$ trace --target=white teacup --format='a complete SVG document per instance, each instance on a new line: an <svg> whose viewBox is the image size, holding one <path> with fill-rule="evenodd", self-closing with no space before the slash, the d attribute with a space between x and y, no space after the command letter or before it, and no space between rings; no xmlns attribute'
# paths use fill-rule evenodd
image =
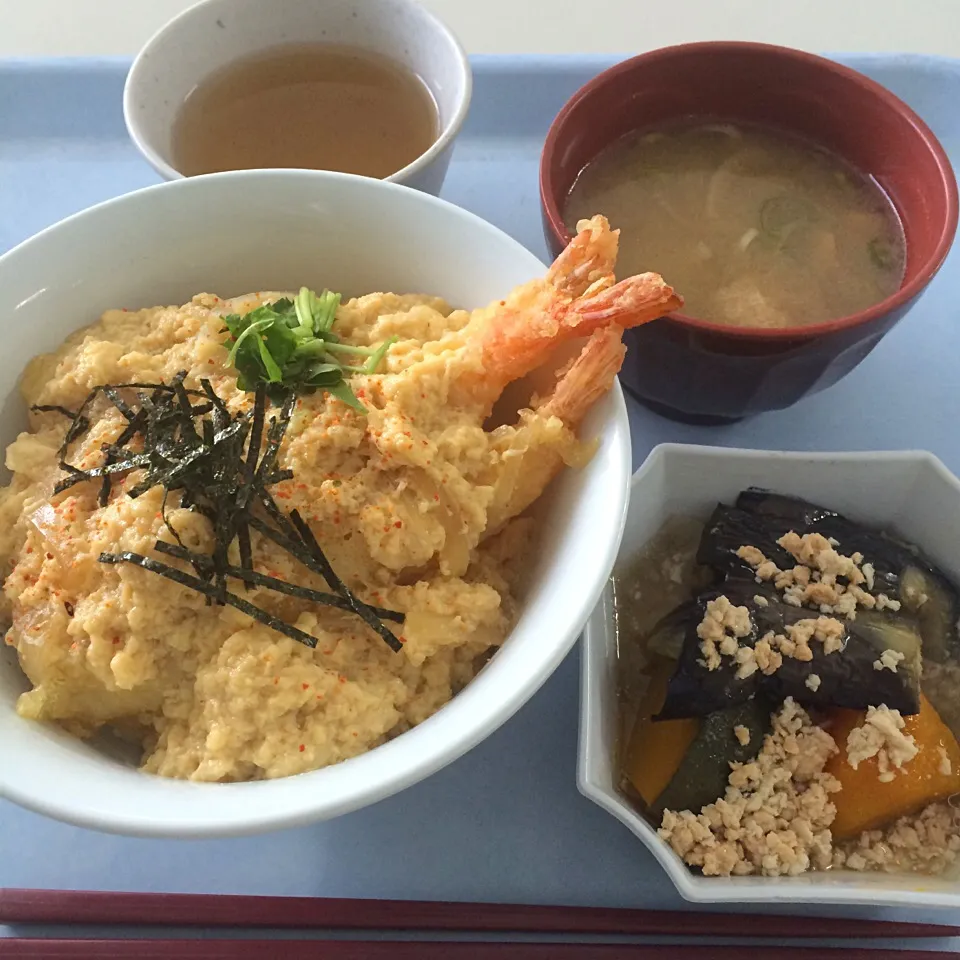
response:
<svg viewBox="0 0 960 960"><path fill-rule="evenodd" d="M226 65L285 43L332 43L354 47L390 59L420 76L431 92L438 108L440 132L431 147L409 164L385 179L438 195L448 167L456 137L468 112L473 78L465 52L448 27L414 0L204 0L172 20L148 41L135 60L125 83L124 114L129 134L148 162L166 179L181 178L172 155L174 123L187 96L203 80Z"/></svg>

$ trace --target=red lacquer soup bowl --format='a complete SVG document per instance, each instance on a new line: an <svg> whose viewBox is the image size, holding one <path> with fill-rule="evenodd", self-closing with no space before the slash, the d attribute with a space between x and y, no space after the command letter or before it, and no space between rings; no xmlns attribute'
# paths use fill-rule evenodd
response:
<svg viewBox="0 0 960 960"><path fill-rule="evenodd" d="M630 131L696 117L765 124L814 141L876 179L895 205L904 226L907 248L906 272L900 290L867 310L826 323L783 329L731 327L676 313L627 332L628 353L621 374L622 383L643 403L671 417L696 422L726 422L765 411L785 408L806 395L829 387L854 368L912 307L941 266L954 239L958 215L957 182L943 147L920 117L892 93L861 74L829 60L792 49L754 43L712 42L667 47L624 61L592 79L567 102L550 128L541 157L540 186L545 237L554 254L571 239L563 218L565 201L581 169L609 144ZM616 211L596 211L607 215L616 227Z"/></svg>

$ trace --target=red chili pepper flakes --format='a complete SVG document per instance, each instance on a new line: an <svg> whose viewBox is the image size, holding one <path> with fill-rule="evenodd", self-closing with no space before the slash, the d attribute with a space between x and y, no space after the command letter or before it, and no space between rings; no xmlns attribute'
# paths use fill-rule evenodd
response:
<svg viewBox="0 0 960 960"><path fill-rule="evenodd" d="M280 678L276 677L273 682L274 682L274 685L278 685L279 683L279 679Z"/></svg>
<svg viewBox="0 0 960 960"><path fill-rule="evenodd" d="M305 682L303 683L302 684L302 689L305 690L309 689L310 685L310 684Z"/></svg>
<svg viewBox="0 0 960 960"><path fill-rule="evenodd" d="M405 644L408 640L403 636L399 636L398 640L401 644Z"/></svg>
<svg viewBox="0 0 960 960"><path fill-rule="evenodd" d="M394 523L394 527L398 529L403 527L403 522L398 520Z"/></svg>
<svg viewBox="0 0 960 960"><path fill-rule="evenodd" d="M33 548L31 546L27 546L25 551L27 554L31 554L33 552Z"/></svg>
<svg viewBox="0 0 960 960"><path fill-rule="evenodd" d="M50 560L54 559L54 557L52 553L48 552L45 554L46 558L46 559Z"/></svg>
<svg viewBox="0 0 960 960"><path fill-rule="evenodd" d="M339 678L339 682L344 684L348 681L345 679L347 678L340 674Z"/></svg>
<svg viewBox="0 0 960 960"><path fill-rule="evenodd" d="M112 639L112 643L116 645L117 644L121 643L121 638L118 636L114 636Z"/></svg>
<svg viewBox="0 0 960 960"><path fill-rule="evenodd" d="M439 494L434 493L434 499L435 501L439 501Z"/></svg>
<svg viewBox="0 0 960 960"><path fill-rule="evenodd" d="M304 752L306 748L305 749L305 745L301 743L299 746L299 750L300 752Z"/></svg>
<svg viewBox="0 0 960 960"><path fill-rule="evenodd" d="M324 694L320 693L319 692L316 696L316 699L320 700L324 698Z"/></svg>

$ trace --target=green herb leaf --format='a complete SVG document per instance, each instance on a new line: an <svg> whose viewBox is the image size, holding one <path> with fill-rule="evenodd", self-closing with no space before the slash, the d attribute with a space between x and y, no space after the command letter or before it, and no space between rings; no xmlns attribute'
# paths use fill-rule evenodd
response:
<svg viewBox="0 0 960 960"><path fill-rule="evenodd" d="M248 324L237 336L228 356L228 362L234 363L241 348L250 337L255 337L256 333L272 322L271 320L260 320L260 321Z"/></svg>
<svg viewBox="0 0 960 960"><path fill-rule="evenodd" d="M293 355L295 359L317 358L321 357L326 353L327 345L325 341L321 339L313 339L298 343Z"/></svg>
<svg viewBox="0 0 960 960"><path fill-rule="evenodd" d="M292 329L288 327L282 322L275 322L261 332L270 353L278 365L282 366L292 359L299 344L299 340Z"/></svg>
<svg viewBox="0 0 960 960"><path fill-rule="evenodd" d="M304 378L304 382L313 387L326 387L335 385L343 380L343 372L339 365L327 363L317 363L312 365L306 373Z"/></svg>
<svg viewBox="0 0 960 960"><path fill-rule="evenodd" d="M295 320L297 316L294 303L290 298L281 298L269 305L274 312L282 316L289 321Z"/></svg>
<svg viewBox="0 0 960 960"><path fill-rule="evenodd" d="M327 392L336 397L349 406L361 413L366 413L366 409L357 398L350 387L344 380L334 385L326 387Z"/></svg>
<svg viewBox="0 0 960 960"><path fill-rule="evenodd" d="M267 381L271 383L279 383L282 379L282 373L280 368L272 356L264 339L258 338L258 343L261 359L263 362L267 376Z"/></svg>

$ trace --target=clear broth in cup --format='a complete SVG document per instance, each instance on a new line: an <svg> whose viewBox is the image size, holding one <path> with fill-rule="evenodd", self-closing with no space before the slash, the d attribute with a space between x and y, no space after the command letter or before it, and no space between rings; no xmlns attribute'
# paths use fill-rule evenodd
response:
<svg viewBox="0 0 960 960"><path fill-rule="evenodd" d="M430 91L420 77L398 64L351 46L309 43L278 46L226 66L201 83L186 97L173 130L173 155L176 168L186 176L229 170L260 168L300 168L333 170L383 179L395 173L427 151L439 134L438 111Z"/></svg>

